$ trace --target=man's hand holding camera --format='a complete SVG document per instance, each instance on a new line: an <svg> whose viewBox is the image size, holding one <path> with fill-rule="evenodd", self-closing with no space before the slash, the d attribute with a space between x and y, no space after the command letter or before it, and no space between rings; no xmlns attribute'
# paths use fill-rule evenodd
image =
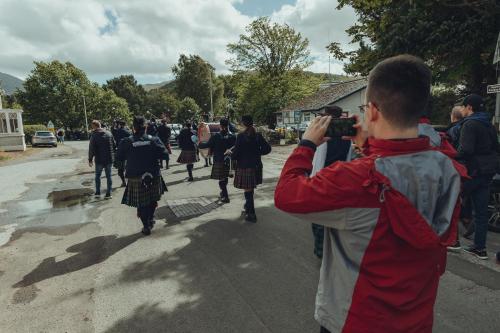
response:
<svg viewBox="0 0 500 333"><path fill-rule="evenodd" d="M308 127L302 138L304 140L308 140L312 142L318 146L323 143L329 140L331 138L325 136L330 125L332 121L332 116L317 116L311 123ZM356 136L343 136L342 139L347 140L352 140L357 146L361 148L364 144L368 136L361 123L358 117L354 116L356 120L356 124L352 126L356 129Z"/></svg>

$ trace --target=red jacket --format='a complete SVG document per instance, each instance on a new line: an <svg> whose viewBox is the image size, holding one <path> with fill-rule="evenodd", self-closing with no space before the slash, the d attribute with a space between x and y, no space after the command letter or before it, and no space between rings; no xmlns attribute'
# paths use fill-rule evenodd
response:
<svg viewBox="0 0 500 333"><path fill-rule="evenodd" d="M314 149L303 146L296 148L284 166L275 194L275 207L287 212L301 214L302 219L325 226L324 254L316 302L316 318L322 326L333 332L406 333L432 332L434 304L440 276L444 273L446 262L446 246L454 243L457 233L457 223L460 211L459 196L464 168L431 146L427 137L408 140L368 140L369 153L367 157L349 162L338 162L322 170L312 178L306 175L311 171Z"/></svg>

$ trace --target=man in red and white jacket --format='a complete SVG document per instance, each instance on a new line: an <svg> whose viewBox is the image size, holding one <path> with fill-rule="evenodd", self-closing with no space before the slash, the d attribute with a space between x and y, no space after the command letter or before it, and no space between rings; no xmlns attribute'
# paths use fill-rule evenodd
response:
<svg viewBox="0 0 500 333"><path fill-rule="evenodd" d="M307 221L325 226L324 254L317 295L315 317L321 326L321 332L392 333L419 333L432 332L434 307L440 276L444 273L446 264L446 246L455 243L460 204L461 177L466 175L465 169L431 144L428 136L419 136L419 119L430 96L431 72L423 61L412 56L404 55L385 60L377 65L370 74L366 97L364 124L357 124L358 134L353 140L364 149L365 157L351 162L336 162L310 178L315 147L326 140L324 136L330 121L330 117L316 118L305 133L301 142L286 162L275 193L275 206L281 210L296 214Z"/></svg>

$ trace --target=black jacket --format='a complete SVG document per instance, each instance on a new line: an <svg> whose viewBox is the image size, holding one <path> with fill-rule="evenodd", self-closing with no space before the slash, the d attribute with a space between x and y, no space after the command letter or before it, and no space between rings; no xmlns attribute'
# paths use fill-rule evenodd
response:
<svg viewBox="0 0 500 333"><path fill-rule="evenodd" d="M115 144L113 137L111 133L103 129L97 129L92 132L89 144L89 154L88 159L92 162L95 157L95 164L105 165L112 164L114 157L113 155Z"/></svg>
<svg viewBox="0 0 500 333"><path fill-rule="evenodd" d="M457 160L464 162L467 167L469 175L473 177L480 175L495 175L499 170L499 160L498 156L500 149L496 131L492 124L472 119L468 120L466 119L463 123L460 132Z"/></svg>
<svg viewBox="0 0 500 333"><path fill-rule="evenodd" d="M159 163L158 160L162 158L167 152L165 147L159 138L144 134L141 136L134 135L122 140L118 148L117 155L117 159L121 161L127 161L126 166L126 177L139 177L148 172L157 177L160 173Z"/></svg>
<svg viewBox="0 0 500 333"><path fill-rule="evenodd" d="M157 125L154 123L150 122L148 126L147 127L146 133L149 135L153 136L157 136L158 130Z"/></svg>
<svg viewBox="0 0 500 333"><path fill-rule="evenodd" d="M195 145L193 142L191 138L193 134L191 130L186 128L185 128L180 131L178 138L179 146L182 149L180 150L195 151L196 149Z"/></svg>
<svg viewBox="0 0 500 333"><path fill-rule="evenodd" d="M271 151L271 147L263 137L258 132L255 136L251 136L245 133L242 133L237 136L235 146L233 150L232 158L237 161L237 168L258 168L262 167L261 156L267 154Z"/></svg>
<svg viewBox="0 0 500 333"><path fill-rule="evenodd" d="M129 137L133 134L132 133L129 129L125 128L117 128L113 134L116 145L119 145L122 139Z"/></svg>
<svg viewBox="0 0 500 333"><path fill-rule="evenodd" d="M158 127L158 129L157 134L161 141L166 145L168 145L171 135L171 129L167 126L164 124L163 124Z"/></svg>
<svg viewBox="0 0 500 333"><path fill-rule="evenodd" d="M212 155L213 153L213 158L214 162L224 162L225 154L226 151L234 146L236 141L236 137L232 134L227 132L226 133L220 132L215 134L210 138L208 142L204 143L200 143L199 147L202 149L210 148Z"/></svg>

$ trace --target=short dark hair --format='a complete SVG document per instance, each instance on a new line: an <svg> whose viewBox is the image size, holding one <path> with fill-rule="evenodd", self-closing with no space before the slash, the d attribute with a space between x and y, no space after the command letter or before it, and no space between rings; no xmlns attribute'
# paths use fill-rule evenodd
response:
<svg viewBox="0 0 500 333"><path fill-rule="evenodd" d="M374 103L387 121L397 127L402 128L409 128L417 125L420 118L424 113L430 97L431 76L431 70L421 59L410 55L398 55L384 60L376 65L371 71L368 79L367 98L368 102Z"/></svg>
<svg viewBox="0 0 500 333"><path fill-rule="evenodd" d="M341 107L334 105L330 106L326 106L325 109L325 114L326 114L334 118L339 118L342 116L343 110Z"/></svg>
<svg viewBox="0 0 500 333"><path fill-rule="evenodd" d="M144 129L146 121L144 116L135 116L133 120L133 126L134 130L139 131Z"/></svg>
<svg viewBox="0 0 500 333"><path fill-rule="evenodd" d="M224 127L228 127L229 126L229 122L228 119L224 118L223 118L221 119L220 120L220 126Z"/></svg>

